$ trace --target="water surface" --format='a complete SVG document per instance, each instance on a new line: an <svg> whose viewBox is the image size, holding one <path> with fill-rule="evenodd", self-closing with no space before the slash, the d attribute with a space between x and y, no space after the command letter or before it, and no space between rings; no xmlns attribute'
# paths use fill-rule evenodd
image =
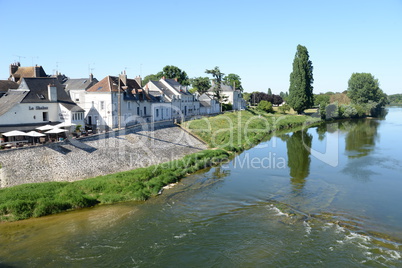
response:
<svg viewBox="0 0 402 268"><path fill-rule="evenodd" d="M306 267L402 267L402 193L402 147L399 138L402 128L402 108L390 108L385 119L370 119L338 122L278 136L240 154L230 162L189 176L172 189L165 190L163 194L146 202L131 202L98 207L30 220L0 224L0 264L19 267L93 266L114 267L265 267L269 266ZM325 154L335 148L337 153Z"/></svg>

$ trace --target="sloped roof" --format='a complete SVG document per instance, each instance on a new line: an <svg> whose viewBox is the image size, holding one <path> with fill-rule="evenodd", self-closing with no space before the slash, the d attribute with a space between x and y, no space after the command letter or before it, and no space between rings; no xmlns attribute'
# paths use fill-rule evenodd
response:
<svg viewBox="0 0 402 268"><path fill-rule="evenodd" d="M92 81L88 78L83 78L73 79L69 78L62 84L65 85L65 88L67 91L72 90L85 90L91 87L99 81L95 78Z"/></svg>
<svg viewBox="0 0 402 268"><path fill-rule="evenodd" d="M234 91L232 86L231 86L221 83L221 91L226 92L232 92ZM212 87L208 89L209 92L213 92L215 89L215 87L214 82L212 86Z"/></svg>
<svg viewBox="0 0 402 268"><path fill-rule="evenodd" d="M13 107L19 103L25 98L28 93L28 91L26 90L9 90L4 96L0 98L0 116L4 114L10 110Z"/></svg>
<svg viewBox="0 0 402 268"><path fill-rule="evenodd" d="M28 103L32 102L37 103L44 103L49 102L48 89L48 85L53 84L57 89L57 101L73 102L65 91L64 86L59 83L57 78L53 77L47 77L45 78L23 78L20 85L19 89L24 89L29 90L29 92L22 102L24 103Z"/></svg>
<svg viewBox="0 0 402 268"><path fill-rule="evenodd" d="M211 104L209 102L205 101L200 101L200 105L204 107L211 107Z"/></svg>
<svg viewBox="0 0 402 268"><path fill-rule="evenodd" d="M15 78L15 81L19 81L21 78L36 77L47 77L47 75L42 67L42 66L21 67L19 65L18 68L14 73L13 73L9 76Z"/></svg>
<svg viewBox="0 0 402 268"><path fill-rule="evenodd" d="M125 84L121 79L120 82L121 92L123 95L124 100L141 101L147 100L148 101L156 101L156 99L145 92L137 82L135 79L126 79ZM108 76L103 79L87 89L87 92L91 93L104 92L102 93L109 92L118 92L118 87L120 78L115 76ZM128 88L123 88L125 86Z"/></svg>
<svg viewBox="0 0 402 268"><path fill-rule="evenodd" d="M173 79L163 79L163 80L176 90L179 93L185 95L192 95L191 93L184 89L187 87L180 84L180 83Z"/></svg>
<svg viewBox="0 0 402 268"><path fill-rule="evenodd" d="M4 93L8 91L10 89L17 89L19 86L19 84L13 81L5 80L0 80L0 93Z"/></svg>

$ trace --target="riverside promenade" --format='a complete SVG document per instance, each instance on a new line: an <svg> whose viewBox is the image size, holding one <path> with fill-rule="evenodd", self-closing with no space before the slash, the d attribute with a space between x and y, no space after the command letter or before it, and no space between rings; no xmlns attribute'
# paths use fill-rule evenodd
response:
<svg viewBox="0 0 402 268"><path fill-rule="evenodd" d="M3 188L28 183L34 183L54 181L74 181L148 166L181 158L186 155L206 149L206 145L177 126L170 123L162 123L153 125L144 125L117 131L109 132L78 139L68 139L62 142L11 150L1 150L0 155L0 187Z"/></svg>

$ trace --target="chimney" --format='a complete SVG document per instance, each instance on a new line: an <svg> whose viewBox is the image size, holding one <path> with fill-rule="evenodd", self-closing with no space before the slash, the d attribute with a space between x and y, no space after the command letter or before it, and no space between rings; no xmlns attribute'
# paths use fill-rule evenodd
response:
<svg viewBox="0 0 402 268"><path fill-rule="evenodd" d="M135 76L135 81L137 82L140 87L142 87L142 80L141 76L137 76L136 78Z"/></svg>
<svg viewBox="0 0 402 268"><path fill-rule="evenodd" d="M173 79L176 80L174 81L178 82L178 78L177 77Z"/></svg>
<svg viewBox="0 0 402 268"><path fill-rule="evenodd" d="M91 72L89 78L90 82L94 81L93 80L93 74Z"/></svg>
<svg viewBox="0 0 402 268"><path fill-rule="evenodd" d="M164 76L161 78L164 80L167 78Z"/></svg>
<svg viewBox="0 0 402 268"><path fill-rule="evenodd" d="M148 83L145 87L145 90L146 94L149 94L149 88Z"/></svg>
<svg viewBox="0 0 402 268"><path fill-rule="evenodd" d="M34 68L34 75L33 73L34 77L40 77L40 66L36 66L32 67ZM58 72L56 72L56 77L58 74Z"/></svg>
<svg viewBox="0 0 402 268"><path fill-rule="evenodd" d="M57 87L53 84L49 84L48 87L48 97L49 101L56 102L57 100Z"/></svg>
<svg viewBox="0 0 402 268"><path fill-rule="evenodd" d="M17 72L18 69L20 65L19 62L17 63L10 64L10 76L14 74L16 72Z"/></svg>
<svg viewBox="0 0 402 268"><path fill-rule="evenodd" d="M127 76L124 70L124 73L123 73L119 75L119 79L122 81L123 85L127 85Z"/></svg>

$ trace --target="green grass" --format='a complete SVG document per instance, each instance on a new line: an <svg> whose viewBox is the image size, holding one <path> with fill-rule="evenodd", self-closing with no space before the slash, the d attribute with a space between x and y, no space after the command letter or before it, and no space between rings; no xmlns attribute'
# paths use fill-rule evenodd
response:
<svg viewBox="0 0 402 268"><path fill-rule="evenodd" d="M268 135L285 129L289 129L306 124L312 124L321 120L307 116L284 115L278 114L271 114L256 110L246 110L237 112L228 112L224 114L213 117L206 118L185 122L183 126L208 144L210 148L220 148L231 151L240 151L249 148L263 140Z"/></svg>
<svg viewBox="0 0 402 268"><path fill-rule="evenodd" d="M0 189L0 221L13 221L53 214L68 210L93 206L97 204L107 204L125 201L143 201L157 194L163 186L178 181L186 175L228 159L232 153L246 149L260 142L270 134L280 131L288 130L300 127L304 124L312 124L321 120L305 116L271 114L255 110L248 110L236 112L228 112L218 116L186 122L182 125L208 143L211 148L218 148L213 150L206 150L185 156L181 159L152 166L93 178L74 182L52 182L20 185L8 188Z"/></svg>
<svg viewBox="0 0 402 268"><path fill-rule="evenodd" d="M181 159L161 164L139 169L107 175L75 182L52 182L20 185L8 188L0 189L0 219L4 221L13 221L53 214L68 210L93 206L97 204L105 204L126 201L142 201L147 199L151 196L156 195L162 187L170 183L176 182L188 174L223 161L229 157L229 153L223 150L205 150L200 152L188 155Z"/></svg>

